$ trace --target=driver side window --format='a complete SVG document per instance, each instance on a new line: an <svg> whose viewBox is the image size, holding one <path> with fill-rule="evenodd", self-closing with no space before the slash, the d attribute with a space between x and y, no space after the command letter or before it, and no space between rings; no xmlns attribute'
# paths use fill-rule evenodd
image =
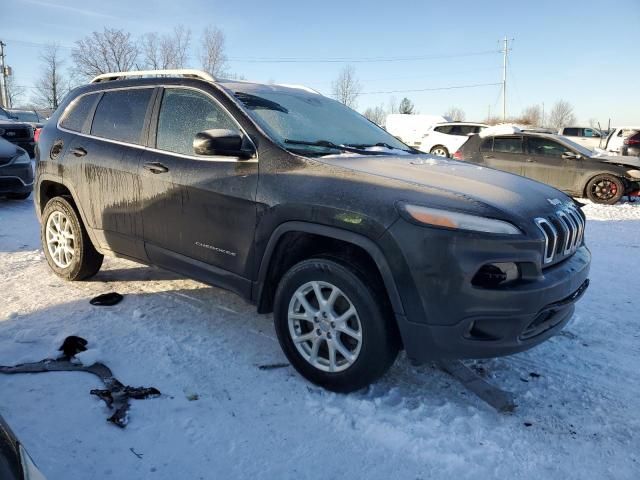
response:
<svg viewBox="0 0 640 480"><path fill-rule="evenodd" d="M239 131L238 127L223 108L208 96L195 90L178 88L167 88L164 92L158 119L156 142L156 148L175 153L194 156L193 143L196 134L206 130L215 129L224 129Z"/></svg>

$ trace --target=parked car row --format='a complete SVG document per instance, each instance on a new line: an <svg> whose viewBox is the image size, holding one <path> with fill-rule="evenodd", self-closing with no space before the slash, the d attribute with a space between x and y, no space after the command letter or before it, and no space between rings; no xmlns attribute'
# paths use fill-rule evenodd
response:
<svg viewBox="0 0 640 480"><path fill-rule="evenodd" d="M592 151L562 136L522 131L514 127L496 127L484 130L481 134L471 137L454 156L454 158L525 176L550 185L574 197L586 197L596 203L611 204L617 203L624 195L640 195L640 158L632 157L597 155Z"/></svg>
<svg viewBox="0 0 640 480"><path fill-rule="evenodd" d="M35 145L34 133L35 128L29 123L19 121L15 115L0 107L0 137L18 146L27 151L30 157L34 157Z"/></svg>

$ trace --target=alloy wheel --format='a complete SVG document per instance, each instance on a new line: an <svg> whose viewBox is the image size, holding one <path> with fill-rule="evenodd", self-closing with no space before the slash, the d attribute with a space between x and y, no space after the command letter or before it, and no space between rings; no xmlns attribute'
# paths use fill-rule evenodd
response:
<svg viewBox="0 0 640 480"><path fill-rule="evenodd" d="M75 253L76 239L72 228L72 224L65 214L60 211L54 211L49 215L46 225L46 245L50 256L57 267L65 269L72 263Z"/></svg>
<svg viewBox="0 0 640 480"><path fill-rule="evenodd" d="M288 311L288 327L290 336L297 350L304 359L315 368L327 372L342 372L355 363L360 353L362 344L362 326L355 307L346 294L333 284L322 281L310 281L297 288L290 301Z"/></svg>

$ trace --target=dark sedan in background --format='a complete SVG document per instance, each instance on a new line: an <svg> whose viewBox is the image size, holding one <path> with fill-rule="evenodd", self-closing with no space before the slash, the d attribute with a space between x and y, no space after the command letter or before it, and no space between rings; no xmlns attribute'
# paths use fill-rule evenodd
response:
<svg viewBox="0 0 640 480"><path fill-rule="evenodd" d="M0 480L45 480L44 476L38 469L35 464L2 417L0 415Z"/></svg>
<svg viewBox="0 0 640 480"><path fill-rule="evenodd" d="M492 134L488 128L483 134L473 136L455 153L454 158L521 175L550 185L574 197L586 197L595 203L608 204L617 203L624 195L640 195L640 158L625 156L599 156L582 146L563 137L547 134L518 131L506 134Z"/></svg>
<svg viewBox="0 0 640 480"><path fill-rule="evenodd" d="M1 138L0 139L0 196L5 196L11 199L15 199L19 200L28 198L33 188L34 174L30 158L26 151L19 147Z"/></svg>
<svg viewBox="0 0 640 480"><path fill-rule="evenodd" d="M34 158L35 149L34 128L28 123L18 121L16 117L0 107L0 137L26 150L30 157Z"/></svg>
<svg viewBox="0 0 640 480"><path fill-rule="evenodd" d="M640 131L636 131L630 135L623 141L623 145L620 151L621 155L628 156L635 156L640 157Z"/></svg>

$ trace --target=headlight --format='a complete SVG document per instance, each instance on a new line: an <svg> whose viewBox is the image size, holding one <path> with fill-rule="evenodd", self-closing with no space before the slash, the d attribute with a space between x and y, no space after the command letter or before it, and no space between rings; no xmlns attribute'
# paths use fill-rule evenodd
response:
<svg viewBox="0 0 640 480"><path fill-rule="evenodd" d="M420 206L406 204L401 208L414 220L422 224L447 228L489 233L514 235L523 233L517 227L510 223L505 221L451 211Z"/></svg>
<svg viewBox="0 0 640 480"><path fill-rule="evenodd" d="M30 164L31 160L28 154L26 152L21 154L14 158L13 163L14 164Z"/></svg>
<svg viewBox="0 0 640 480"><path fill-rule="evenodd" d="M640 170L629 170L626 172L629 177L637 179L640 179Z"/></svg>

